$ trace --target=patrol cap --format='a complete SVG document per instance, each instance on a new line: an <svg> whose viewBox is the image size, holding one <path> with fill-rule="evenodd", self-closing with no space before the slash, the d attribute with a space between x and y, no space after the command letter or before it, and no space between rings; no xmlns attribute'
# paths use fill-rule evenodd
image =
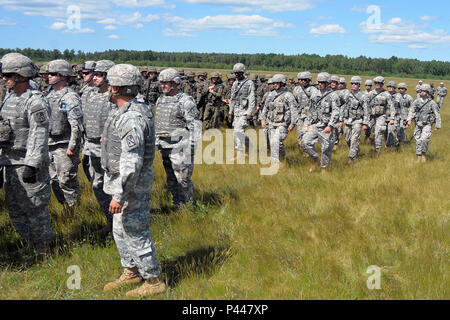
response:
<svg viewBox="0 0 450 320"><path fill-rule="evenodd" d="M407 85L406 84L402 82L403 83L399 83L397 87L399 88L397 89L407 89Z"/></svg>
<svg viewBox="0 0 450 320"><path fill-rule="evenodd" d="M139 87L142 83L142 77L137 67L130 64L118 64L113 66L108 70L107 75L107 79L111 87L112 86L133 86L138 85Z"/></svg>
<svg viewBox="0 0 450 320"><path fill-rule="evenodd" d="M353 76L350 81L352 85L353 84L355 83L361 85L362 81L361 77L359 76Z"/></svg>
<svg viewBox="0 0 450 320"><path fill-rule="evenodd" d="M390 87L397 88L396 82L392 80L388 82L387 87Z"/></svg>
<svg viewBox="0 0 450 320"><path fill-rule="evenodd" d="M168 68L160 72L158 80L161 82L176 82L174 83L179 84L181 83L181 79L180 75L178 71L172 68Z"/></svg>
<svg viewBox="0 0 450 320"><path fill-rule="evenodd" d="M72 69L69 63L65 60L61 59L57 59L57 60L50 61L48 65L48 72L51 73L57 73L63 76L71 76L72 74Z"/></svg>
<svg viewBox="0 0 450 320"><path fill-rule="evenodd" d="M20 75L24 77L34 77L37 71L35 66L31 59L19 53L8 53L3 56L1 60L2 68L2 73L15 73Z"/></svg>
<svg viewBox="0 0 450 320"><path fill-rule="evenodd" d="M233 73L244 73L246 70L245 65L241 63L236 63L233 67Z"/></svg>
<svg viewBox="0 0 450 320"><path fill-rule="evenodd" d="M385 80L384 77L380 76L378 76L373 79L374 83L384 83Z"/></svg>
<svg viewBox="0 0 450 320"><path fill-rule="evenodd" d="M96 63L95 61L85 61L82 65L82 69L87 70L94 70Z"/></svg>

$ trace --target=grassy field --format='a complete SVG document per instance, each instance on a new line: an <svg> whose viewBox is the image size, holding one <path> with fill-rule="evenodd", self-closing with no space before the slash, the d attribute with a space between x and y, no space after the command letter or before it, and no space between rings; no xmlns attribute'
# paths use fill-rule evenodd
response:
<svg viewBox="0 0 450 320"><path fill-rule="evenodd" d="M348 149L342 138L338 150L333 154L332 169L324 173L309 173L310 162L299 153L295 132L290 133L286 142L286 163L275 176L260 176L260 165L196 165L193 177L198 207L175 211L171 209L170 195L165 185L165 174L158 152L154 163L155 179L151 195L151 232L169 291L151 299L450 299L449 282L450 150L450 97L441 111L444 128L432 134L428 163L415 163L415 140L396 149L383 151L379 158L371 158L370 151L372 146L362 143L360 158L351 168L345 165ZM20 238L12 226L5 206L3 190L0 199L0 299L122 299L131 286L113 292L103 293L103 285L121 273L120 260L113 239L98 237L95 231L105 222L80 165L79 176L83 194L81 205L75 217L69 220L61 217L61 207L52 196L50 207L54 227L58 236L57 251L47 259L37 260L22 251ZM365 284L370 275L366 271L372 264L381 268L380 290L369 290ZM81 288L73 290L67 288L68 266L78 265L81 272ZM410 94L415 98L414 88L418 81L406 79ZM412 134L412 128L408 128L408 139Z"/></svg>

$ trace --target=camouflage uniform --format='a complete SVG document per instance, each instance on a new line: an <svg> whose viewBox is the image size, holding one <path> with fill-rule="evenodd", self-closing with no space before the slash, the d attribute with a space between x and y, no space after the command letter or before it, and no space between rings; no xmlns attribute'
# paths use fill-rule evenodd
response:
<svg viewBox="0 0 450 320"><path fill-rule="evenodd" d="M268 113L264 111L267 105L271 103L272 98L274 97L276 93L274 89L270 90L270 88L264 95L261 101L260 105L259 116L262 122L268 123L268 121L265 117ZM267 148L270 149L270 143L269 126L265 126L265 128L263 128L263 132L264 136L266 139ZM268 80L269 83L273 83L272 78Z"/></svg>
<svg viewBox="0 0 450 320"><path fill-rule="evenodd" d="M147 78L142 87L144 88L143 93L146 103L151 104L149 105L155 104L158 98L161 94L160 84L156 76L153 80L149 78ZM148 73L156 73L156 69L154 68L150 68Z"/></svg>
<svg viewBox="0 0 450 320"><path fill-rule="evenodd" d="M223 120L222 98L224 87L220 79L220 74L212 74L218 78L217 82L214 84L211 83L212 90L213 92L211 93L208 87L208 93L206 97L206 104L205 108L203 121L205 122L205 129L214 128L218 128Z"/></svg>
<svg viewBox="0 0 450 320"><path fill-rule="evenodd" d="M4 98L6 93L6 89L5 88L3 79L0 79L0 103L2 102Z"/></svg>
<svg viewBox="0 0 450 320"><path fill-rule="evenodd" d="M208 93L208 88L210 85L209 81L206 79L202 80L198 78L196 85L196 94L195 101L198 109L200 113L199 119L201 120L203 119L206 103L206 97ZM200 72L198 75L206 77L207 73L205 72Z"/></svg>
<svg viewBox="0 0 450 320"><path fill-rule="evenodd" d="M401 98L400 103L401 101L400 108L400 122L397 137L400 143L406 139L406 130L408 127L407 120L409 112L409 110L414 100L410 95L406 93L402 94L400 93L402 97ZM398 88L402 88L407 89L407 87L405 83L399 83Z"/></svg>
<svg viewBox="0 0 450 320"><path fill-rule="evenodd" d="M274 91L270 98L270 100L266 102L263 110L262 117L265 123L269 128L269 136L271 155L272 158L277 159L284 158L285 154L284 140L287 138L288 132L288 127L293 125L296 121L295 116L296 105L297 103L292 93L288 91L286 87L282 87L279 91ZM286 86L286 80L284 76L278 74L273 77L274 83L284 83Z"/></svg>
<svg viewBox="0 0 450 320"><path fill-rule="evenodd" d="M1 143L0 165L5 166L4 180L5 194L5 202L13 225L22 238L26 239L35 250L39 251L47 246L55 237L52 227L48 208L51 192L50 188L48 141L50 107L47 100L40 91L27 90L19 96L11 89L6 95L1 105L0 114L5 121L0 121ZM26 77L31 77L35 71L30 59L18 53L9 53L2 58L3 72L12 72L20 74ZM30 171L30 167L34 174L34 182L25 178L25 173ZM22 70L17 71L18 65Z"/></svg>
<svg viewBox="0 0 450 320"><path fill-rule="evenodd" d="M342 107L340 111L339 121L345 124L344 137L350 149L349 151L348 158L352 160L356 158L359 152L359 145L363 125L368 125L370 113L367 104L367 96L360 92L359 91L355 93L349 91L349 94L344 105ZM361 83L360 77L352 77L352 83Z"/></svg>
<svg viewBox="0 0 450 320"><path fill-rule="evenodd" d="M448 92L447 88L443 86L439 86L437 89L436 93L437 97L436 101L440 109L441 108L442 108L444 102L444 98L445 98Z"/></svg>
<svg viewBox="0 0 450 320"><path fill-rule="evenodd" d="M392 98L392 102L395 109L395 121L392 125L388 123L387 126L388 129L387 132L386 146L390 147L391 146L398 145L399 141L398 137L400 129L401 111L403 103L403 99L401 94L395 91L396 87L396 83L393 81L388 82L388 87L393 86L394 90L391 94Z"/></svg>
<svg viewBox="0 0 450 320"><path fill-rule="evenodd" d="M302 149L304 150L317 162L319 156L315 147L315 145L318 141L321 145L321 151L322 153L320 162L322 168L328 167L331 163L332 149L334 145L334 138L333 129L338 126L339 116L339 96L330 87L323 92L319 90L313 94L311 98L312 102L310 107L307 111L307 116L305 120L305 125L307 128L304 134L302 142ZM325 134L324 130L327 126L331 127L331 132ZM329 74L323 77L329 78Z"/></svg>
<svg viewBox="0 0 450 320"><path fill-rule="evenodd" d="M437 129L441 128L441 119L439 107L428 95L427 99L420 98L415 100L412 105L409 112L408 117L408 121L414 120L415 124L414 133L414 137L416 141L416 155L420 156L424 156L428 152L428 148L429 142L432 132L432 126L434 122ZM423 88L428 85L422 85L421 89Z"/></svg>
<svg viewBox="0 0 450 320"><path fill-rule="evenodd" d="M183 92L191 96L195 99L196 97L196 87L197 83L194 78L196 74L191 71L188 71L186 74L187 79L183 83L181 88Z"/></svg>
<svg viewBox="0 0 450 320"><path fill-rule="evenodd" d="M194 186L191 178L194 168L194 154L195 144L201 135L201 123L199 119L199 112L193 98L179 90L174 96L166 95L161 95L158 99L155 108L155 121L156 145L161 154L163 163L166 173L168 187L173 197L174 204L178 205L194 201ZM178 73L173 69L167 69L160 73L160 81L179 81Z"/></svg>
<svg viewBox="0 0 450 320"><path fill-rule="evenodd" d="M230 122L227 116L229 113L229 103L225 102L230 100L231 98L231 92L232 84L231 86L228 80L227 82L224 86L224 89L222 93L222 98L224 111L224 115L227 125L228 128L232 128L232 121ZM227 76L227 80L234 79L236 79L234 75L235 74L228 74Z"/></svg>
<svg viewBox="0 0 450 320"><path fill-rule="evenodd" d="M372 120L374 125L374 146L376 151L380 150L382 146L383 135L387 134L387 125L391 120L395 120L396 111L391 96L386 89L382 89L378 92L377 90L372 90L368 96L368 105L371 115Z"/></svg>
<svg viewBox="0 0 450 320"><path fill-rule="evenodd" d="M254 84L251 80L244 78L245 79L238 80L233 83L229 108L230 106L229 115L234 116L233 124L234 132L235 148L239 151L244 151L245 143L245 129L248 125L248 119L250 119L256 107L256 96ZM244 72L246 68L241 64L234 65L242 65Z"/></svg>

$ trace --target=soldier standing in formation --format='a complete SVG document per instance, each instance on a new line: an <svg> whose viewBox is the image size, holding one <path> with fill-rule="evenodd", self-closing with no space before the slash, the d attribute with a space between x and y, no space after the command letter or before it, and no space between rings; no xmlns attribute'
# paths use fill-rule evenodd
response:
<svg viewBox="0 0 450 320"><path fill-rule="evenodd" d="M84 130L84 144L82 154L82 158L83 168L87 178L91 184L93 191L102 211L105 215L107 219L107 225L101 230L105 233L111 232L112 228L112 216L109 210L109 205L111 201L111 196L106 194L103 189L104 183L104 171L101 165L101 137L106 120L111 109L111 105L109 99L109 84L107 80L107 72L115 64L111 61L107 60L100 60L95 64L93 83L96 89L91 90L85 94L85 98L82 106Z"/></svg>
<svg viewBox="0 0 450 320"><path fill-rule="evenodd" d="M401 113L402 97L400 93L396 92L397 85L395 81L390 80L387 85L388 92L392 98L392 103L395 110L394 124L388 123L387 126L387 132L386 145L387 147L398 146L399 141L398 136L400 121Z"/></svg>
<svg viewBox="0 0 450 320"><path fill-rule="evenodd" d="M397 135L399 143L400 143L406 140L406 130L408 127L407 120L409 112L409 109L414 101L414 100L410 95L406 93L407 89L407 85L404 83L399 83L398 85L398 89L401 96L400 117L400 123L398 131L398 135Z"/></svg>
<svg viewBox="0 0 450 320"><path fill-rule="evenodd" d="M204 72L199 72L197 78L196 96L195 100L198 109L200 113L199 118L199 119L203 121L206 102L206 97L208 93L208 88L210 84L209 83L206 78L208 73Z"/></svg>
<svg viewBox="0 0 450 320"><path fill-rule="evenodd" d="M181 89L182 89L183 92L193 97L194 98L196 98L196 87L197 83L195 79L195 73L192 71L187 71L186 74L186 80L183 84Z"/></svg>
<svg viewBox="0 0 450 320"><path fill-rule="evenodd" d="M50 175L52 188L57 199L69 213L73 213L75 207L79 202L81 194L77 174L80 161L79 154L83 129L82 123L83 119L81 108L81 101L77 93L68 86L68 77L71 76L72 70L68 62L64 60L53 60L48 64L49 72L49 82L53 88L47 96L51 110L51 114L49 126L49 137L48 141L50 157Z"/></svg>
<svg viewBox="0 0 450 320"><path fill-rule="evenodd" d="M222 96L224 88L222 82L220 73L214 71L210 78L211 84L208 88L208 93L206 99L206 103L204 115L205 129L218 128L223 120Z"/></svg>
<svg viewBox="0 0 450 320"><path fill-rule="evenodd" d="M444 98L445 98L448 92L447 88L444 86L444 82L441 82L439 87L437 89L436 93L437 97L436 101L440 109L441 108L442 108L444 102Z"/></svg>
<svg viewBox="0 0 450 320"><path fill-rule="evenodd" d="M155 134L150 107L135 98L139 92L142 80L139 70L134 66L127 64L119 64L110 68L107 75L107 79L111 87L111 100L117 107L110 114L104 126L101 156L102 165L105 171L104 191L112 197L109 210L113 215L113 236L120 255L123 272L119 278L105 285L104 290L106 291L118 288L126 284L144 282L141 286L126 293L127 296L136 297L156 294L165 291L166 287L160 278L160 266L158 262L155 247L149 232L150 212L149 202L154 174L153 169L153 163L155 152Z"/></svg>
<svg viewBox="0 0 450 320"><path fill-rule="evenodd" d="M339 127L342 128L345 123L344 137L350 149L348 156L348 164L352 163L359 153L359 144L362 130L368 130L369 117L370 113L367 104L367 96L360 92L360 87L363 80L358 76L351 77L351 91L340 111Z"/></svg>
<svg viewBox="0 0 450 320"><path fill-rule="evenodd" d="M226 122L228 128L232 128L232 119L230 120L228 116L229 112L229 106L231 98L231 91L233 84L236 80L236 76L232 73L228 73L230 74L227 74L227 82L224 87L222 99L222 101L224 104L224 115Z"/></svg>
<svg viewBox="0 0 450 320"><path fill-rule="evenodd" d="M152 67L151 66L148 70L148 77L144 83L143 85L144 89L143 91L144 99L145 103L151 105L155 104L157 100L161 93L160 84L157 78L158 72L156 68Z"/></svg>
<svg viewBox="0 0 450 320"><path fill-rule="evenodd" d="M20 236L26 240L31 248L38 254L44 254L49 252L50 246L55 237L51 222L48 206L51 193L50 187L48 142L50 107L47 100L40 91L30 90L29 80L35 75L36 71L34 65L30 59L18 53L8 53L1 59L3 80L8 91L1 105L0 116L4 119L0 123L0 144L2 151L0 157L0 164L5 167L4 180L6 206L13 224Z"/></svg>
<svg viewBox="0 0 450 320"><path fill-rule="evenodd" d="M199 119L199 112L193 98L187 94L183 93L179 88L181 81L179 74L176 70L170 68L162 71L159 76L161 87L163 94L158 99L155 108L155 119L156 145L161 154L164 168L166 172L167 185L173 197L173 203L177 206L194 201L194 186L191 178L194 168L194 155L196 142L201 138L201 123Z"/></svg>

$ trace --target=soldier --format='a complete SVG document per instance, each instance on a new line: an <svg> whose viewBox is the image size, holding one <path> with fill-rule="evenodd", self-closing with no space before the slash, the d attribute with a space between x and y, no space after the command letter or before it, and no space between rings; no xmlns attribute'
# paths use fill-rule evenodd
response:
<svg viewBox="0 0 450 320"><path fill-rule="evenodd" d="M437 98L437 100L436 101L440 109L441 108L442 108L444 102L444 98L445 98L448 92L447 88L444 86L444 82L441 82L439 87L438 87L436 92Z"/></svg>
<svg viewBox="0 0 450 320"><path fill-rule="evenodd" d="M228 73L230 74L227 74L227 82L224 87L222 98L222 102L224 103L224 112L225 118L227 125L228 128L232 128L232 121L229 121L229 119L227 115L229 114L229 105L231 97L231 91L233 84L236 80L236 76L232 73Z"/></svg>
<svg viewBox="0 0 450 320"><path fill-rule="evenodd" d="M415 90L417 94L417 100L420 96L421 88L421 86L423 83L423 81L421 80L419 80L418 84L415 89Z"/></svg>
<svg viewBox="0 0 450 320"><path fill-rule="evenodd" d="M277 74L272 77L272 79L274 86L274 92L269 101L267 101L263 110L262 119L264 119L261 124L262 128L269 127L269 136L271 155L272 159L277 161L285 157L285 152L284 141L287 137L288 133L293 129L293 124L295 120L295 116L294 112L297 108L295 98L292 93L287 90L285 76L281 74Z"/></svg>
<svg viewBox="0 0 450 320"><path fill-rule="evenodd" d="M161 91L159 82L157 76L158 76L158 72L156 68L152 67L148 69L148 78L142 87L146 88L143 91L144 99L146 103L151 105L155 104L158 98L161 94Z"/></svg>
<svg viewBox="0 0 450 320"><path fill-rule="evenodd" d="M340 111L339 121L339 127L342 128L345 122L344 137L349 147L348 162L350 165L357 156L359 152L359 144L362 130L367 130L368 126L370 113L367 104L367 96L360 92L360 87L362 83L362 79L358 75L351 78L351 91Z"/></svg>
<svg viewBox="0 0 450 320"><path fill-rule="evenodd" d="M111 88L111 102L118 106L110 114L104 126L101 155L102 166L105 171L104 182L104 191L112 197L108 210L113 214L113 236L118 249L124 271L119 278L105 285L104 290L109 291L127 284L144 282L141 286L125 294L131 297L138 297L157 294L165 291L166 287L164 282L160 278L160 269L154 244L149 231L150 213L150 193L154 176L153 163L155 152L155 133L151 110L149 106L139 101L135 98L139 92L142 82L142 78L137 68L128 64L118 64L110 68L107 74L107 79Z"/></svg>
<svg viewBox="0 0 450 320"><path fill-rule="evenodd" d="M386 144L387 147L398 146L399 144L398 136L400 129L399 131L400 126L401 110L403 103L403 99L401 94L396 91L397 86L395 81L388 81L387 88L389 93L392 97L392 101L396 112L395 117L395 121L393 125L388 124Z"/></svg>
<svg viewBox="0 0 450 320"><path fill-rule="evenodd" d="M387 132L387 125L390 124L391 126L395 124L395 119L396 111L392 100L392 96L383 88L384 84L384 77L379 76L373 79L375 86L375 90L371 91L368 96L368 105L371 115L372 120L374 124L374 143L375 151L378 155L381 150L383 137Z"/></svg>
<svg viewBox="0 0 450 320"><path fill-rule="evenodd" d="M414 100L410 95L406 93L407 89L407 85L404 83L399 83L398 85L398 89L401 96L402 96L400 108L400 119L399 130L397 136L399 143L400 143L406 140L406 129L408 128L407 119L409 112L409 110Z"/></svg>
<svg viewBox="0 0 450 320"><path fill-rule="evenodd" d="M296 87L295 80L294 78L289 78L289 81L287 85L287 90L292 93L293 93L294 88Z"/></svg>
<svg viewBox="0 0 450 320"><path fill-rule="evenodd" d="M260 82L259 85L256 90L256 108L255 115L253 115L253 120L254 124L258 124L259 112L261 108L261 103L262 99L267 91L269 91L269 88L266 82L265 75L259 75Z"/></svg>
<svg viewBox="0 0 450 320"><path fill-rule="evenodd" d="M166 173L168 187L173 197L173 203L177 206L190 202L194 203L194 186L191 179L194 167L194 157L195 145L201 136L201 122L199 119L199 112L193 98L182 92L179 88L181 81L179 74L175 69L166 69L160 73L159 78L163 95L159 97L155 107L155 119L156 145L161 154L163 163Z"/></svg>
<svg viewBox="0 0 450 320"><path fill-rule="evenodd" d="M439 107L431 98L432 91L431 86L427 84L421 85L420 98L414 101L410 109L408 117L408 125L410 126L413 119L415 123L414 136L416 140L416 153L418 162L426 162L426 154L428 150L429 141L432 133L432 126L435 122L435 130L441 129L441 119Z"/></svg>
<svg viewBox="0 0 450 320"><path fill-rule="evenodd" d="M148 77L148 68L145 66L139 68L143 81L145 81Z"/></svg>
<svg viewBox="0 0 450 320"><path fill-rule="evenodd" d="M268 113L263 112L266 105L268 105L270 102L275 93L273 78L274 77L270 77L267 82L269 90L265 93L263 97L258 111L259 111L258 121L262 123L263 122L267 122L269 121L264 118ZM263 133L266 140L267 149L270 150L270 143L269 126L265 126L263 129Z"/></svg>
<svg viewBox="0 0 450 320"><path fill-rule="evenodd" d="M248 122L251 118L253 113L256 108L256 96L253 82L244 77L245 67L243 63L238 63L233 66L233 73L235 74L237 81L233 83L230 102L230 108L228 116L228 120L230 121L234 118L233 122L235 146L238 152L244 152L246 140L245 129L248 125Z"/></svg>
<svg viewBox="0 0 450 320"><path fill-rule="evenodd" d="M82 68L83 85L78 93L82 97L85 92L94 88L95 88L92 81L93 79L93 71L95 67L95 61L87 61L82 64Z"/></svg>
<svg viewBox="0 0 450 320"><path fill-rule="evenodd" d="M39 71L40 77L40 82L39 84L42 92L45 96L51 90L51 86L49 85L48 78L48 64L44 64L40 69Z"/></svg>
<svg viewBox="0 0 450 320"><path fill-rule="evenodd" d="M318 74L317 79L319 86L319 90L313 94L311 98L312 102L310 107L307 111L307 116L304 124L307 128L304 134L302 142L302 149L305 150L314 161L315 165L310 170L310 172L314 171L316 166L320 166L322 171L328 168L331 163L332 149L334 145L334 135L332 131L338 126L339 116L339 97L328 85L331 76L327 73L323 72ZM315 145L318 141L321 145L321 149L322 155L320 161Z"/></svg>
<svg viewBox="0 0 450 320"><path fill-rule="evenodd" d="M223 120L222 97L224 88L221 79L221 74L217 72L213 72L210 79L211 83L208 89L208 93L206 99L206 105L204 115L205 129L214 128L218 128Z"/></svg>
<svg viewBox="0 0 450 320"><path fill-rule="evenodd" d="M206 103L206 97L208 93L208 88L210 85L206 78L208 73L204 72L199 72L197 78L198 78L197 83L196 92L196 96L195 101L199 110L200 114L200 120L202 120L204 116L204 114Z"/></svg>
<svg viewBox="0 0 450 320"><path fill-rule="evenodd" d="M339 99L338 102L339 114L341 108L344 104L345 103L344 98L340 91L339 86L339 84L341 79L340 77L336 75L332 75L330 78L331 82L330 83L330 87L337 95ZM340 127L336 126L333 131L334 137L333 139L334 143L333 150L336 150L339 142L340 135L342 131Z"/></svg>
<svg viewBox="0 0 450 320"><path fill-rule="evenodd" d="M50 167L49 167L52 189L59 203L63 204L66 212L73 213L75 207L78 203L81 195L77 174L80 161L79 154L83 129L82 123L83 119L81 108L81 101L77 93L68 87L68 77L71 76L72 70L68 62L64 60L54 60L49 63L49 82L52 86L52 90L47 96L51 110L51 115L49 123L49 141Z"/></svg>
<svg viewBox="0 0 450 320"><path fill-rule="evenodd" d="M5 202L13 225L21 237L25 239L36 254L44 254L49 253L50 245L55 237L52 227L48 205L51 193L50 189L48 139L50 107L47 100L40 91L30 91L29 79L33 77L36 71L32 62L29 58L18 53L8 53L1 58L3 80L8 91L1 105L0 116L5 120L0 121L0 165L5 166L4 172Z"/></svg>
<svg viewBox="0 0 450 320"><path fill-rule="evenodd" d="M365 142L369 141L370 136L374 134L374 128L375 124L372 117L370 117L368 127L369 125L369 129L364 131L365 135L364 143ZM366 90L362 92L367 97L372 90L373 82L371 79L369 79L365 81L365 86Z"/></svg>
<svg viewBox="0 0 450 320"><path fill-rule="evenodd" d="M296 114L294 118L297 121L292 125L297 127L297 134L298 142L301 149L303 136L305 131L304 122L307 115L307 112L311 104L311 97L317 93L317 89L313 86L310 85L312 80L312 74L308 71L303 72L299 72L297 76L300 85L295 87L293 94L297 102L297 110L295 110Z"/></svg>
<svg viewBox="0 0 450 320"><path fill-rule="evenodd" d="M101 135L106 121L111 108L109 87L107 79L107 71L115 64L111 61L107 60L100 60L95 65L93 83L96 88L86 93L84 102L82 108L84 129L84 144L82 154L82 162L84 171L93 189L94 194L101 208L107 219L107 225L101 230L104 235L112 231L112 216L109 210L109 205L111 201L111 196L107 195L103 190L104 180L104 171L101 165Z"/></svg>
<svg viewBox="0 0 450 320"><path fill-rule="evenodd" d="M193 97L194 98L196 98L196 86L195 73L192 71L187 71L186 74L186 80L183 84L181 89L182 89L183 92Z"/></svg>
<svg viewBox="0 0 450 320"><path fill-rule="evenodd" d="M373 81L370 79L369 79L365 81L365 88L366 90L362 93L365 94L367 97L369 94L371 90L372 92Z"/></svg>

